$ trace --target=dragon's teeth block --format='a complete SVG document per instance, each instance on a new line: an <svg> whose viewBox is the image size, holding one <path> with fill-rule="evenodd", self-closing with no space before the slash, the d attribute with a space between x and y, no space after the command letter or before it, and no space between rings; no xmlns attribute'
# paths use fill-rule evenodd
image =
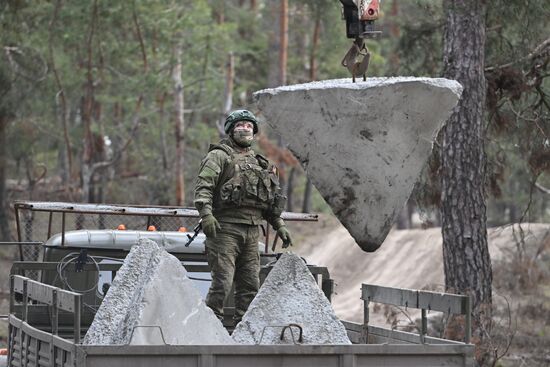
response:
<svg viewBox="0 0 550 367"><path fill-rule="evenodd" d="M237 326L232 335L233 340L242 344L290 344L294 343L307 344L351 344L343 325L336 316L328 300L318 286L314 278L301 258L295 254L284 253L269 274L242 320ZM286 330L282 341L280 338L283 328L290 324L300 324L303 330L303 340L299 341L299 328L292 326Z"/></svg>
<svg viewBox="0 0 550 367"><path fill-rule="evenodd" d="M363 82L352 83L351 79L330 80L263 90L254 94L258 106L268 125L281 135L285 143L298 159L312 182L331 207L334 213L364 251L371 252L376 250L385 239L396 217L408 199L432 150L432 146L438 131L448 118L460 97L463 88L458 82L446 79L398 77L394 78L370 78Z"/></svg>
<svg viewBox="0 0 550 367"><path fill-rule="evenodd" d="M131 250L117 274L94 319L84 339L82 344L94 345L135 344L208 345L219 344L235 344L221 323L203 301L199 293L192 284L179 260L167 252L155 242L142 238Z"/></svg>

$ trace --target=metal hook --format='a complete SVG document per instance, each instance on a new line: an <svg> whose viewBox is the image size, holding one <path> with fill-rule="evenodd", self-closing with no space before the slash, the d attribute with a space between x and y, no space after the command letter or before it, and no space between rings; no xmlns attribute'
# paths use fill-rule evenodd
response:
<svg viewBox="0 0 550 367"><path fill-rule="evenodd" d="M282 328L282 330L280 336L280 341L284 340L284 334L287 328L288 329L290 330L293 343L294 344L298 344L303 342L303 329L301 325L295 323L291 323L287 325L267 325L263 328L260 336L260 340L255 344L259 345L263 339L264 334L266 329L269 328ZM292 327L296 327L299 329L299 333L298 342L296 342L292 328Z"/></svg>
<svg viewBox="0 0 550 367"><path fill-rule="evenodd" d="M130 335L127 345L129 345L133 337L134 333L137 328L158 328L160 332L161 337L164 344L164 345L168 345L166 342L163 332L162 328L160 326L156 325L137 325L139 326L134 326Z"/></svg>

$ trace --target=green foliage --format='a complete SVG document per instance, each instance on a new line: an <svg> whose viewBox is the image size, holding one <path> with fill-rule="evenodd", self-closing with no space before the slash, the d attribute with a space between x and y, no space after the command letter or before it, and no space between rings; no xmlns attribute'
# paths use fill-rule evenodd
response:
<svg viewBox="0 0 550 367"><path fill-rule="evenodd" d="M486 57L488 88L487 97L488 119L488 135L487 148L490 153L492 172L490 189L494 196L493 204L497 209L489 208L494 212L493 221L499 223L510 221L547 221L550 216L547 210L549 197L536 188L536 184L548 185L550 170L550 99L548 95L550 84L548 80L549 44L545 49L540 47L550 34L550 27L547 20L550 13L550 7L547 1L533 0L518 3L503 0L499 0L492 3L487 18L487 40ZM520 211L519 215L514 212Z"/></svg>
<svg viewBox="0 0 550 367"><path fill-rule="evenodd" d="M415 0L406 2L392 1L383 2L384 8L384 34L381 42L383 54L388 61L384 75L404 75L432 77L441 74L442 66L442 35L444 23L444 17L442 5L442 1L424 0ZM392 10L397 13L392 15Z"/></svg>
<svg viewBox="0 0 550 367"><path fill-rule="evenodd" d="M198 166L210 143L218 139L216 123L222 116L226 64L230 51L235 57L233 107L250 107L251 92L267 87L269 70L278 62L278 50L270 48L270 42L279 20L270 1L256 0L257 9L251 9L249 1L185 0L104 1L9 1L0 3L0 112L12 121L8 128L9 178L25 177L25 166L46 165L50 176L67 169L66 144L62 124L63 96L66 102L66 117L74 164L79 166L84 154L85 119L83 101L91 96L94 104L90 128L97 144L96 160L112 160L130 138L131 143L116 163L98 172L94 181L105 180L108 185L102 200L111 202L170 203L174 200L175 137L172 69L175 63L174 48L178 43L182 46L182 75L185 99L185 183L187 204L191 203L193 182ZM548 101L547 55L528 56L548 35L549 4L543 0L516 2L497 0L491 3L487 17L486 65L491 68L511 64L508 68L489 70L487 144L490 174L487 187L492 196L489 211L491 223L497 224L512 216L511 212L522 213L531 201L531 220L547 220L545 196L532 183L550 187L549 163L550 159ZM404 75L439 76L442 68L441 53L444 18L442 1L418 0L404 2L391 0L382 2L382 14L377 26L383 32L381 38L366 41L372 56L368 76ZM340 3L335 0L290 0L289 12L288 84L308 81L315 20L320 19L319 43L314 56L318 66L317 79L348 78L348 71L339 63L353 41L346 38ZM437 186L422 185L418 196L431 203L438 200ZM300 207L305 177L301 172L297 179L294 208ZM438 174L436 158L424 177L424 184L433 183ZM328 210L317 192L312 201L316 210ZM77 166L70 185L80 186ZM132 136L136 120L140 124Z"/></svg>
<svg viewBox="0 0 550 367"><path fill-rule="evenodd" d="M486 45L487 111L486 150L488 157L487 190L489 194L488 219L491 226L522 220L537 221L548 220L547 197L534 184L547 184L550 171L550 106L548 96L548 46L535 56L531 55L550 33L550 27L547 21L550 11L549 2L542 0L532 0L521 2L500 0L491 2L486 19L487 33ZM416 0L409 2L393 2L399 5L397 19L385 19L387 31L399 34L397 40L384 39L383 50L391 50L385 57L389 60L387 73L393 75L438 76L441 72L441 42L443 33L444 17L441 1ZM415 190L415 198L422 207L437 206L439 202L439 164L437 148ZM386 2L386 14L391 10L390 2Z"/></svg>

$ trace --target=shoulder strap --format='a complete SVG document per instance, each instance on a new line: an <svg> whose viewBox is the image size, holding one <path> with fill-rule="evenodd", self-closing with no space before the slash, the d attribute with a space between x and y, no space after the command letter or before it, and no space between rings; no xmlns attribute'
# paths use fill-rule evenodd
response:
<svg viewBox="0 0 550 367"><path fill-rule="evenodd" d="M210 144L208 151L209 152L215 150L221 150L231 156L234 151L235 150L231 147L225 144Z"/></svg>
<svg viewBox="0 0 550 367"><path fill-rule="evenodd" d="M259 164L263 169L268 169L268 168L271 164L271 163L268 158L261 154L256 154L255 157Z"/></svg>

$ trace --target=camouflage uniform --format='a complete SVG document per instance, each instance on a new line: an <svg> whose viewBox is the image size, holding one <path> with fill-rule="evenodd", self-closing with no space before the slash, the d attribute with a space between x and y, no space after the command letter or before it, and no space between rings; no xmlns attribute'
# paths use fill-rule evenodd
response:
<svg viewBox="0 0 550 367"><path fill-rule="evenodd" d="M235 321L240 320L258 291L260 266L258 246L258 226L265 218L276 230L285 225L280 216L285 203L285 198L279 194L280 189L276 167L266 158L249 149L243 152L236 150L234 141L230 138L221 140L218 145L211 145L208 153L202 162L195 187L195 205L202 217L211 213L218 221L221 227L214 238L207 238L206 242L208 263L211 269L212 281L206 300L207 305L214 311L219 318L223 318L223 303L230 291L234 280L235 286Z"/></svg>

